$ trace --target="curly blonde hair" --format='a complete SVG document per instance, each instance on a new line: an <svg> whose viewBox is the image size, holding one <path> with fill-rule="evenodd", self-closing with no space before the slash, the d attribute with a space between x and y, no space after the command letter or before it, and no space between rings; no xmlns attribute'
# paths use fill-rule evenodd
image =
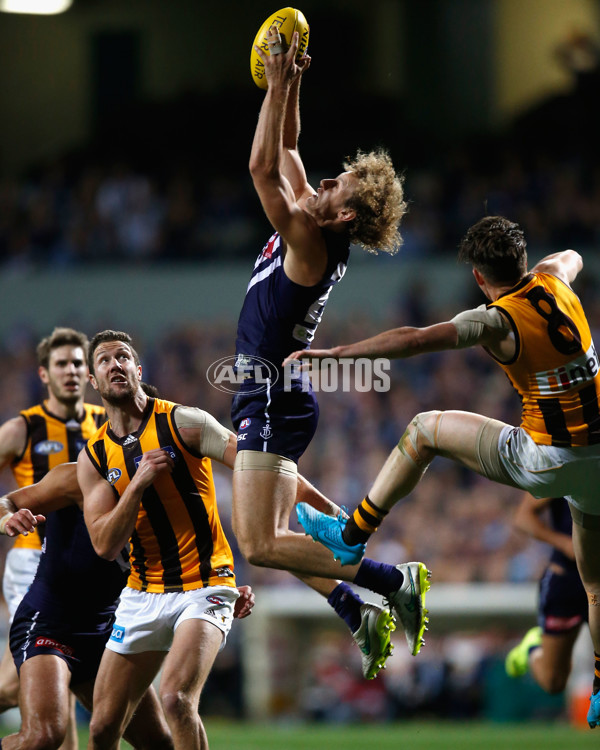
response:
<svg viewBox="0 0 600 750"><path fill-rule="evenodd" d="M356 157L347 160L344 164L344 170L353 172L358 179L358 184L346 205L356 211L356 217L350 227L350 241L361 244L368 252L376 253L380 250L394 255L401 247L402 241L398 226L407 209L407 204L404 198L403 186L404 178L396 173L389 154L383 148L366 153L358 150Z"/></svg>

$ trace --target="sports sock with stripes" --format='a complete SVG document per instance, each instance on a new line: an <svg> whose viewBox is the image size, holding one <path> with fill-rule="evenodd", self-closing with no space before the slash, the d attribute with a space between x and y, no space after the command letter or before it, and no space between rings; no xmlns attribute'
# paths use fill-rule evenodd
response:
<svg viewBox="0 0 600 750"><path fill-rule="evenodd" d="M600 689L600 656L594 651L595 663L594 673L593 688L593 694L597 694Z"/></svg>
<svg viewBox="0 0 600 750"><path fill-rule="evenodd" d="M360 607L364 602L352 589L347 583L342 582L331 592L327 600L338 615L346 622L352 633L356 632L360 626L361 622L361 618Z"/></svg>
<svg viewBox="0 0 600 750"><path fill-rule="evenodd" d="M381 522L388 512L377 507L370 499L368 494L356 509L352 515L348 520L342 534L343 541L350 546L367 542L371 534L376 531Z"/></svg>

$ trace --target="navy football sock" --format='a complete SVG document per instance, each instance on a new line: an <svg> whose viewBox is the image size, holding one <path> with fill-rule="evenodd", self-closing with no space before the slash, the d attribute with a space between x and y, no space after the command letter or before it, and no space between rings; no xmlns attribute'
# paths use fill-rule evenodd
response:
<svg viewBox="0 0 600 750"><path fill-rule="evenodd" d="M346 622L352 633L359 629L361 621L360 608L363 601L352 589L347 583L341 582L330 594L327 601L334 609L337 614Z"/></svg>
<svg viewBox="0 0 600 750"><path fill-rule="evenodd" d="M356 576L353 582L357 585L375 592L383 596L386 596L397 589L402 585L404 578L403 573L394 566L384 563L380 563L365 557L362 561Z"/></svg>

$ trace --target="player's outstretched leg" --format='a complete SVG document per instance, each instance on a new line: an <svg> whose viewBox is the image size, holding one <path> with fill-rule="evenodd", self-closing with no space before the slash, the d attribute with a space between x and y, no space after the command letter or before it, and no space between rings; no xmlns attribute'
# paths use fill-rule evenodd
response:
<svg viewBox="0 0 600 750"><path fill-rule="evenodd" d="M393 614L398 617L403 627L410 652L413 656L417 655L425 641L423 637L429 621L428 611L425 607L425 596L430 587L430 581L431 573L423 563L417 562L408 562L396 566L397 569L403 573L404 579L402 585L388 596L389 603Z"/></svg>
<svg viewBox="0 0 600 750"><path fill-rule="evenodd" d="M297 503L296 508L298 520L307 534L333 552L334 560L339 560L342 565L351 565L358 564L364 555L366 547L364 543L351 546L343 542L342 533L347 521L340 513L337 517L326 515L306 503Z"/></svg>

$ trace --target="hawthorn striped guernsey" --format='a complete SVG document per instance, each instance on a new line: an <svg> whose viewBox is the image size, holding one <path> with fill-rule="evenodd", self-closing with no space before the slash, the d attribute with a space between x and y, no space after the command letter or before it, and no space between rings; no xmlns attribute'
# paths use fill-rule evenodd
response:
<svg viewBox="0 0 600 750"><path fill-rule="evenodd" d="M71 419L62 419L49 412L44 403L19 412L27 424L27 440L24 453L11 464L12 473L19 487L28 486L40 481L51 469L60 464L76 461L79 453L89 439L106 419L104 407L85 403L82 420ZM41 549L41 542L38 528L28 536L18 535L15 540L14 548Z"/></svg>
<svg viewBox="0 0 600 750"><path fill-rule="evenodd" d="M122 496L145 452L162 448L170 453L175 463L172 473L162 473L143 493L135 528L130 540L129 558L131 569L127 585L131 588L152 593L190 590L208 586L223 585L235 587L232 553L219 519L210 459L195 453L183 444L173 418L178 405L161 399L149 399L142 423L137 431L123 437L116 436L107 422L89 441L85 451L102 477L111 484L117 498Z"/></svg>
<svg viewBox="0 0 600 750"><path fill-rule="evenodd" d="M516 348L514 357L508 362L498 362L505 372L522 400L522 426L537 444L565 447L600 444L600 364L587 320L579 299L569 286L553 275L538 273L528 275L516 286L490 305L501 309L509 320L515 336Z"/></svg>

